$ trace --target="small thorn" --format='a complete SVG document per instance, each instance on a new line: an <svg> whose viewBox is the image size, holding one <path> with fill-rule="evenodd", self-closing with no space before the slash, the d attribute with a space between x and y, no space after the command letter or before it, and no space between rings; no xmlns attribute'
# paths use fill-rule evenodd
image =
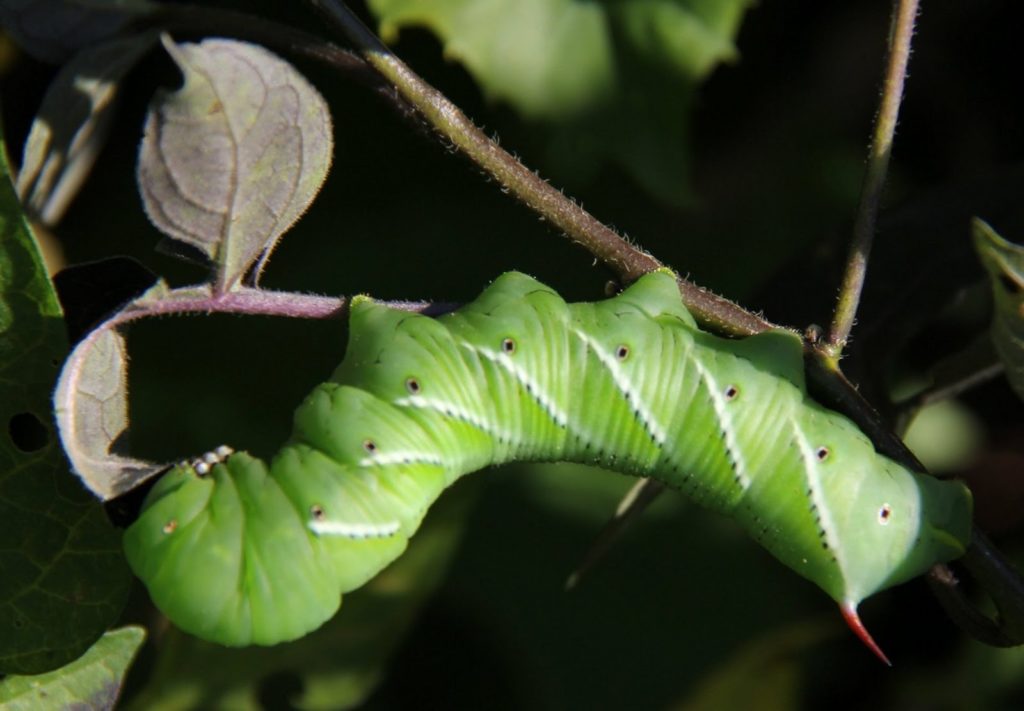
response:
<svg viewBox="0 0 1024 711"><path fill-rule="evenodd" d="M861 621L857 612L856 605L847 603L839 605L843 617L850 628L859 639L885 664L890 667L893 665L885 654L873 639Z"/></svg>

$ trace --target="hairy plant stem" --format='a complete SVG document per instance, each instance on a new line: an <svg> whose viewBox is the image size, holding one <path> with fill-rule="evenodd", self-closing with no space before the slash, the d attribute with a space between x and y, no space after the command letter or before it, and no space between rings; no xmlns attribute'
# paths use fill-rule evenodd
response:
<svg viewBox="0 0 1024 711"><path fill-rule="evenodd" d="M384 45L343 3L336 0L309 0L310 4L341 30L358 49L366 61L394 85L401 96L416 108L435 130L459 149L511 194L558 228L571 240L583 247L614 270L623 281L628 282L663 265L657 259L630 243L548 183L489 138L448 99L416 74ZM736 304L679 277L679 286L685 303L700 321L719 330L736 335L748 335L776 327L764 319L743 309Z"/></svg>
<svg viewBox="0 0 1024 711"><path fill-rule="evenodd" d="M854 225L851 245L825 351L830 359L838 361L847 342L855 320L866 272L877 221L882 192L884 188L904 88L913 32L919 5L918 0L895 0L894 4L885 74L879 108L876 118L859 205Z"/></svg>
<svg viewBox="0 0 1024 711"><path fill-rule="evenodd" d="M241 286L226 292L216 292L210 283L196 285L171 289L156 293L152 290L130 303L101 325L96 330L115 328L140 319L157 316L197 314L231 314L313 319L342 318L347 316L350 300L344 297L329 297L291 292L281 292ZM428 302L396 301L381 301L390 308L418 313L449 310L447 306L437 306Z"/></svg>

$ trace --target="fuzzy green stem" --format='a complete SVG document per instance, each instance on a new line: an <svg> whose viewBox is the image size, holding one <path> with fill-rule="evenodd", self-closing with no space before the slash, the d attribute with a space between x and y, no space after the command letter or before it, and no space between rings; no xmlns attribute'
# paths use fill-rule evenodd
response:
<svg viewBox="0 0 1024 711"><path fill-rule="evenodd" d="M915 20L918 12L918 0L895 0L886 69L879 109L876 118L858 210L853 230L853 238L828 340L827 351L830 358L838 361L853 326L862 290L890 159L899 110L903 94Z"/></svg>

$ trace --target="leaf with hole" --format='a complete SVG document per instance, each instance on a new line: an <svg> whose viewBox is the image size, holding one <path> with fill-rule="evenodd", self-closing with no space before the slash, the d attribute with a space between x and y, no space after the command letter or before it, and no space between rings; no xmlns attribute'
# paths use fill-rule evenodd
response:
<svg viewBox="0 0 1024 711"><path fill-rule="evenodd" d="M8 174L5 155L0 150L0 423L3 427L0 442L0 673L37 673L61 666L81 654L119 616L131 581L120 550L120 535L109 523L101 506L84 491L70 474L59 447L50 410L50 394L67 346L60 310L30 230L22 215Z"/></svg>

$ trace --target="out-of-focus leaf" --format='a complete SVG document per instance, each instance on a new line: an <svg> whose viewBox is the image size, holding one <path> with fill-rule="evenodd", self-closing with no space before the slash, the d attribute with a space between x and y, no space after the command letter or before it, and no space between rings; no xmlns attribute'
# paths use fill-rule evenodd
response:
<svg viewBox="0 0 1024 711"><path fill-rule="evenodd" d="M145 638L145 631L139 627L127 627L105 633L86 653L76 660L57 670L36 676L10 676L0 681L0 704L7 711L93 710L105 711L114 707L120 692L124 676L132 659Z"/></svg>
<svg viewBox="0 0 1024 711"><path fill-rule="evenodd" d="M0 0L0 22L24 50L38 59L52 63L60 63L80 49L112 35L134 16L147 10L152 5L144 0L94 0L89 3L71 0Z"/></svg>
<svg viewBox="0 0 1024 711"><path fill-rule="evenodd" d="M401 26L418 25L430 28L444 43L446 56L462 61L490 98L508 102L528 120L544 122L549 128L549 154L561 165L592 171L609 162L619 164L648 190L675 205L688 199L688 122L695 89L717 64L737 57L732 40L750 0L604 0L582 3L571 0L369 0L368 4L380 19L381 35L394 41Z"/></svg>
<svg viewBox="0 0 1024 711"><path fill-rule="evenodd" d="M108 628L121 611L131 580L121 552L119 535L109 523L102 509L68 474L50 416L50 392L67 345L59 307L11 184L4 152L0 150L0 428L0 640L0 673L37 673L53 669L78 656Z"/></svg>
<svg viewBox="0 0 1024 711"><path fill-rule="evenodd" d="M141 711L169 711L202 708L260 709L282 707L322 711L352 708L363 702L385 673L388 662L416 618L416 614L443 579L462 532L466 515L474 502L477 486L470 480L447 493L429 513L423 525L402 556L361 590L345 595L340 613L323 627L300 640L267 648L228 649L170 630L161 643L162 653L146 687L125 705L127 709ZM290 690L287 698L261 703L260 690L270 676L278 680L280 686Z"/></svg>
<svg viewBox="0 0 1024 711"><path fill-rule="evenodd" d="M745 644L734 656L705 678L689 697L673 707L678 711L717 711L721 709L741 709L754 708L765 711L786 711L800 707L802 674L799 656L815 645L837 634L838 626L824 621L815 621L786 627Z"/></svg>
<svg viewBox="0 0 1024 711"><path fill-rule="evenodd" d="M150 108L139 156L138 178L147 214L159 230L205 253L217 266L217 289L225 292L238 284L258 259L262 263L280 237L311 203L327 175L332 155L331 121L327 106L318 92L290 65L261 47L231 40L207 40L199 44L177 45L165 38L164 45L184 73L185 81L179 92L159 94Z"/></svg>
<svg viewBox="0 0 1024 711"><path fill-rule="evenodd" d="M965 466L976 453L984 439L984 426L971 411L955 400L944 400L929 405L918 412L903 438L906 444L929 470L935 472L947 472Z"/></svg>
<svg viewBox="0 0 1024 711"><path fill-rule="evenodd" d="M858 313L857 337L852 342L845 370L868 400L878 406L886 402L895 356L929 333L940 333L949 325L935 326L936 316L943 322L952 309L961 313L953 318L958 328L980 320L987 305L977 287L983 273L967 232L975 215L984 214L1010 234L1024 234L1024 211L1019 210L1019 196L1024 188L1024 164L1017 164L981 177L928 191L897 209L882 214L871 260L872 278L867 280ZM949 358L960 346L958 340L945 335L933 340L928 351L934 360ZM915 265L911 272L905 268L910 262Z"/></svg>
<svg viewBox="0 0 1024 711"><path fill-rule="evenodd" d="M64 66L49 88L25 143L21 167L16 185L17 191L26 207L46 224L52 225L58 222L89 173L107 137L114 112L120 81L157 39L157 33L150 32L85 49Z"/></svg>
<svg viewBox="0 0 1024 711"><path fill-rule="evenodd" d="M1017 396L1024 400L1024 309L1024 246L1007 241L982 220L975 218L972 222L972 236L976 251L989 276L994 304L994 311L991 332L992 341L1005 369L1006 375Z"/></svg>

